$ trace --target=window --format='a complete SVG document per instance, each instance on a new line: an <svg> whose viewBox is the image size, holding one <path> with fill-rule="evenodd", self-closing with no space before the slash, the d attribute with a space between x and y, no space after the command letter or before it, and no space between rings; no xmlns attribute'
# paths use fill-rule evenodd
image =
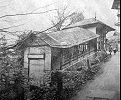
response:
<svg viewBox="0 0 121 100"><path fill-rule="evenodd" d="M88 50L88 44L86 44L86 50Z"/></svg>
<svg viewBox="0 0 121 100"><path fill-rule="evenodd" d="M82 52L83 50L83 45L79 45L79 51Z"/></svg>

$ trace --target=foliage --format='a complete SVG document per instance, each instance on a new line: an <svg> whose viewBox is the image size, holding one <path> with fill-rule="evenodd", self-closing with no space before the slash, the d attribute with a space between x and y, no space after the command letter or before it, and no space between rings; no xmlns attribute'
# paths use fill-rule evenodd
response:
<svg viewBox="0 0 121 100"><path fill-rule="evenodd" d="M1 59L2 57L0 64L0 88L1 86L0 91L0 99L3 100L14 100L16 98L18 100L20 100L20 98L25 98L23 97L24 95L23 96L24 87L23 89L24 85L23 87L24 81L24 76L22 76L22 66L21 62L24 60L21 58L21 56L20 52L18 52L14 50L12 50L6 49L6 46L5 41L3 41L4 45L1 45Z"/></svg>
<svg viewBox="0 0 121 100"><path fill-rule="evenodd" d="M81 71L64 73L64 81L63 79L64 85L63 84L64 88L63 86L63 92L65 100L67 100L69 98L73 97L79 90L83 89L84 85L86 85L86 84L88 81L93 79L95 74L99 71L100 67L98 66L94 67L91 69L89 69L85 71L82 71L81 73Z"/></svg>
<svg viewBox="0 0 121 100"><path fill-rule="evenodd" d="M0 87L4 87L0 90L0 99L3 100L15 100L13 99L20 100L27 100L28 98L31 100L61 100L57 98L60 98L66 100L74 95L78 91L83 88L83 86L89 81L87 80L92 80L95 74L99 71L100 67L98 66L94 66L90 68L86 69L83 68L79 71L68 71L60 72L60 74L57 78L56 74L56 79L53 80L57 80L50 86L41 86L41 88L40 88L29 86L28 79L23 72L23 68L22 70L23 64L22 66L23 58L21 52L17 51L11 52L8 53L8 50L5 50L4 47L2 53L3 53L2 57L3 56L0 69L0 76L2 76L0 79ZM97 57L101 62L107 55L105 52L98 52ZM62 90L61 92L57 84L61 83L62 80L63 85ZM78 68L78 66L81 66L81 62L79 65L78 63L76 68ZM13 58L10 57L11 53ZM59 78L59 77L63 77L61 78ZM17 58L16 56L17 54ZM14 58L13 56L14 55Z"/></svg>
<svg viewBox="0 0 121 100"><path fill-rule="evenodd" d="M60 94L59 95L61 99L59 99L60 100L62 99L63 100L67 100L73 96L80 90L85 86L88 81L93 79L94 75L99 71L100 67L99 66L95 66L92 68L87 70L79 71L69 71L61 72L61 76L64 78L62 78L63 84L63 88ZM43 86L39 87L41 88L31 86L31 100L41 100L39 99L44 100L58 100L57 97L58 93L58 88L56 86L52 85L51 87Z"/></svg>

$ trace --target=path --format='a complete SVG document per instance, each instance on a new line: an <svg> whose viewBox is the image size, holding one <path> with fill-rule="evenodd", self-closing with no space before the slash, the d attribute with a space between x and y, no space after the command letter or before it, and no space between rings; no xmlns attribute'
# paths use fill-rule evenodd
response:
<svg viewBox="0 0 121 100"><path fill-rule="evenodd" d="M77 95L78 96L76 96L70 100L86 100L86 92L87 94L90 89L94 90L99 89L103 90L118 91L120 94L120 52L119 52L115 55L113 55L111 59L107 62L102 65L104 71L103 74L102 74L96 78L95 79L95 80L87 85L84 90L80 91Z"/></svg>

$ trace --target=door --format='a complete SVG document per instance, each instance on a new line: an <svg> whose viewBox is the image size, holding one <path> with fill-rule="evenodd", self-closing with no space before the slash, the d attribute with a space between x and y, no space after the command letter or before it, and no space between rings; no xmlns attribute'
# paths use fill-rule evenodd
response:
<svg viewBox="0 0 121 100"><path fill-rule="evenodd" d="M40 83L41 85L43 81L42 77L43 79L44 69L44 59L29 59L29 74L31 86L32 85L40 86Z"/></svg>

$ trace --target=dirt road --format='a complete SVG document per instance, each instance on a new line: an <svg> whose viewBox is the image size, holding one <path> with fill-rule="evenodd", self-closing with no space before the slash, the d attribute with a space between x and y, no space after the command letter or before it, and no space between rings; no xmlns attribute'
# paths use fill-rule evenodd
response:
<svg viewBox="0 0 121 100"><path fill-rule="evenodd" d="M87 84L88 85L73 98L70 100L86 100L86 96L90 89L91 90L95 90L99 89L104 90L114 91L118 91L119 95L120 93L120 52L119 52L115 55L113 55L111 59L107 62L102 65L104 73L99 76L95 78L95 80Z"/></svg>

